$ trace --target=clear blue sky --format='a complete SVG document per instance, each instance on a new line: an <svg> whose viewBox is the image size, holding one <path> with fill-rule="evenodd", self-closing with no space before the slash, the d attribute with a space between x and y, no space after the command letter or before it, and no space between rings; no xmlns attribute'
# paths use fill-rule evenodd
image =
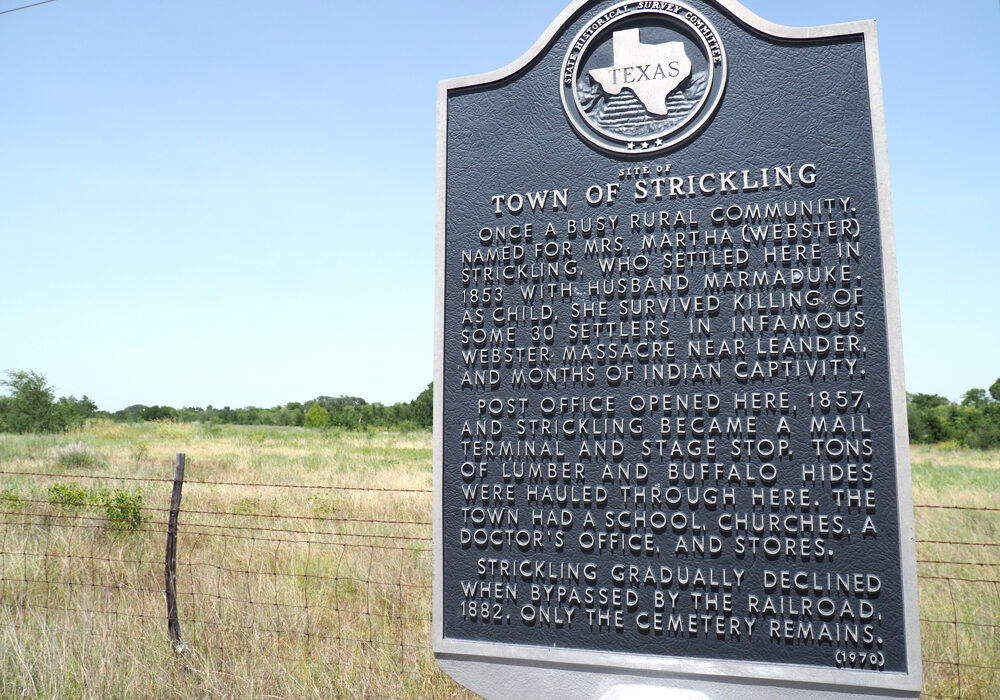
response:
<svg viewBox="0 0 1000 700"><path fill-rule="evenodd" d="M412 399L432 379L436 81L500 68L527 50L566 4L561 0L384 2L179 0L61 0L0 17L0 367L43 372L61 395L87 395L109 411L134 403L182 405L273 405L320 395L352 394L387 403ZM788 25L818 25L874 17L878 20L890 157L908 389L958 398L969 387L988 387L1000 374L1000 236L996 230L1000 16L996 0L971 0L945 5L897 0L747 0L748 7L769 20ZM0 0L0 11L29 1Z"/></svg>

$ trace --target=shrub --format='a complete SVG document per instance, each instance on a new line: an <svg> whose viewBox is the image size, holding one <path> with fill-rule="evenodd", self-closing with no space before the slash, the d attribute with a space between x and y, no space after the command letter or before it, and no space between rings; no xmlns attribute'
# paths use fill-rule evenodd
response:
<svg viewBox="0 0 1000 700"><path fill-rule="evenodd" d="M326 494L318 493L312 495L307 499L315 515L319 517L325 517L332 516L338 509L337 498L331 494Z"/></svg>
<svg viewBox="0 0 1000 700"><path fill-rule="evenodd" d="M90 447L81 441L76 443L71 443L55 449L53 454L56 461L59 465L65 469L77 469L91 467L96 464L97 460L96 455Z"/></svg>
<svg viewBox="0 0 1000 700"><path fill-rule="evenodd" d="M330 418L329 411L317 402L314 402L310 407L305 416L304 426L308 428L321 428L330 426Z"/></svg>
<svg viewBox="0 0 1000 700"><path fill-rule="evenodd" d="M243 515L254 515L260 512L261 508L261 503L259 498L244 497L238 500L232 505L232 512Z"/></svg>
<svg viewBox="0 0 1000 700"><path fill-rule="evenodd" d="M132 450L130 455L132 460L138 464L144 461L148 457L149 451L147 443L143 442L140 442L131 444Z"/></svg>
<svg viewBox="0 0 1000 700"><path fill-rule="evenodd" d="M15 509L23 505L23 502L19 494L10 488L0 491L0 504L5 509Z"/></svg>
<svg viewBox="0 0 1000 700"><path fill-rule="evenodd" d="M104 497L103 503L110 526L114 529L122 531L134 531L139 529L146 518L142 512L143 496L140 492L130 492L119 488Z"/></svg>
<svg viewBox="0 0 1000 700"><path fill-rule="evenodd" d="M107 487L103 486L93 486L88 490L89 502L94 505L102 506L111 493Z"/></svg>
<svg viewBox="0 0 1000 700"><path fill-rule="evenodd" d="M57 483L47 488L50 503L61 505L77 507L87 505L89 501L87 490L75 484L71 484Z"/></svg>
<svg viewBox="0 0 1000 700"><path fill-rule="evenodd" d="M137 531L147 518L142 511L144 497L140 490L132 492L122 489L110 490L102 485L86 489L75 484L57 483L47 488L50 503L73 508L87 506L102 507L105 512L111 528L120 531Z"/></svg>

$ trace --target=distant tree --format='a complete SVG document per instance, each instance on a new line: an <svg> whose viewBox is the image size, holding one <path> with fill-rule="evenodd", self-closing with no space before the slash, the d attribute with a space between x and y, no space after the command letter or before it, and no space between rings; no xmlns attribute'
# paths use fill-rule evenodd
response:
<svg viewBox="0 0 1000 700"><path fill-rule="evenodd" d="M942 406L946 406L950 403L947 398L938 395L917 393L908 395L908 401L918 408L923 409L932 408Z"/></svg>
<svg viewBox="0 0 1000 700"><path fill-rule="evenodd" d="M134 404L113 413L112 417L116 422L133 423L139 422L143 420L143 414L149 407L142 404Z"/></svg>
<svg viewBox="0 0 1000 700"><path fill-rule="evenodd" d="M204 409L200 407L184 407L177 410L177 420L181 422L196 422L204 420Z"/></svg>
<svg viewBox="0 0 1000 700"><path fill-rule="evenodd" d="M15 400L9 396L0 396L0 432L10 432L11 430L9 425L10 415L14 408Z"/></svg>
<svg viewBox="0 0 1000 700"><path fill-rule="evenodd" d="M300 403L296 402L289 402L288 404L276 408L273 413L274 420L274 424L286 426L302 426L304 423L305 412Z"/></svg>
<svg viewBox="0 0 1000 700"><path fill-rule="evenodd" d="M972 388L966 392L962 399L961 406L969 406L982 407L990 401L985 390L976 388Z"/></svg>
<svg viewBox="0 0 1000 700"><path fill-rule="evenodd" d="M932 443L952 441L965 446L980 449L997 448L1000 444L1000 389L1000 379L990 387L989 393L975 387L964 394L960 403L955 404L940 396L924 394L908 394L908 427L911 441L917 443Z"/></svg>
<svg viewBox="0 0 1000 700"><path fill-rule="evenodd" d="M329 411L317 402L314 402L306 413L304 423L305 427L310 428L321 428L330 426L330 418Z"/></svg>
<svg viewBox="0 0 1000 700"><path fill-rule="evenodd" d="M6 371L6 379L0 382L11 389L11 400L5 403L4 422L8 431L20 433L41 432L55 432L61 430L66 426L57 408L53 389L49 387L44 376L34 371Z"/></svg>
<svg viewBox="0 0 1000 700"><path fill-rule="evenodd" d="M83 425L87 419L96 415L98 411L97 405L85 395L81 399L77 399L73 396L59 398L57 402L56 408L59 418L59 422L66 426L73 426L78 427Z"/></svg>
<svg viewBox="0 0 1000 700"><path fill-rule="evenodd" d="M342 406L331 415L331 421L334 426L350 429L357 429L361 424L362 419L360 411L360 405L351 404Z"/></svg>
<svg viewBox="0 0 1000 700"><path fill-rule="evenodd" d="M97 413L99 409L96 403L91 400L87 395L83 395L78 404L78 410L83 413L86 417L90 417ZM71 402L75 399L73 397L69 397Z"/></svg>
<svg viewBox="0 0 1000 700"><path fill-rule="evenodd" d="M367 404L366 400L360 397L346 396L331 397L323 395L314 399L314 403L318 403L329 411L332 417L338 412L350 407L359 407Z"/></svg>
<svg viewBox="0 0 1000 700"><path fill-rule="evenodd" d="M162 406L156 405L144 409L141 414L141 420L149 422L163 420L167 420L176 419L177 415L177 410L169 406Z"/></svg>
<svg viewBox="0 0 1000 700"><path fill-rule="evenodd" d="M1000 378L990 386L988 393L980 389L973 389L966 393L966 400L972 396L975 400L972 405L966 408L966 431L961 442L968 446L983 449L994 448L1000 446ZM963 406L967 401L963 400Z"/></svg>
<svg viewBox="0 0 1000 700"><path fill-rule="evenodd" d="M432 427L433 423L433 383L431 383L411 402L412 410L411 418L418 426L428 428Z"/></svg>

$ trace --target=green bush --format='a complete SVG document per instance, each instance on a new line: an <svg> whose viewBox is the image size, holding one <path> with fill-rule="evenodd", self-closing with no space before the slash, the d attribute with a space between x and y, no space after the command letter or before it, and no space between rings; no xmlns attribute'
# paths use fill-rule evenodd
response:
<svg viewBox="0 0 1000 700"><path fill-rule="evenodd" d="M110 526L114 529L122 531L134 531L139 529L146 518L142 512L143 496L141 492L131 492L117 488L103 499L103 503Z"/></svg>
<svg viewBox="0 0 1000 700"><path fill-rule="evenodd" d="M12 489L8 488L0 491L0 507L9 512L24 505L23 501L19 494Z"/></svg>
<svg viewBox="0 0 1000 700"><path fill-rule="evenodd" d="M319 517L326 517L331 516L338 511L338 502L335 496L331 494L316 493L308 497L308 501L314 514Z"/></svg>
<svg viewBox="0 0 1000 700"><path fill-rule="evenodd" d="M323 428L330 426L330 418L329 411L317 402L314 402L306 413L304 424L306 428Z"/></svg>
<svg viewBox="0 0 1000 700"><path fill-rule="evenodd" d="M1000 447L1000 378L987 391L980 389L970 389L963 397L960 403L954 403L942 396L923 394L911 394L907 395L908 425L910 441L914 443L937 443L950 442L967 447L986 449Z"/></svg>
<svg viewBox="0 0 1000 700"><path fill-rule="evenodd" d="M243 515L255 515L261 512L261 502L259 498L246 497L237 500L232 506L232 512Z"/></svg>
<svg viewBox="0 0 1000 700"><path fill-rule="evenodd" d="M60 505L77 507L89 504L90 500L87 490L76 484L70 484L58 483L48 487L47 491L50 503Z"/></svg>
<svg viewBox="0 0 1000 700"><path fill-rule="evenodd" d="M102 486L97 486L87 489L75 484L57 483L47 488L49 502L55 505L74 508L88 506L103 508L111 529L122 531L137 531L147 518L142 511L144 498L141 491L130 491L123 489L110 490Z"/></svg>

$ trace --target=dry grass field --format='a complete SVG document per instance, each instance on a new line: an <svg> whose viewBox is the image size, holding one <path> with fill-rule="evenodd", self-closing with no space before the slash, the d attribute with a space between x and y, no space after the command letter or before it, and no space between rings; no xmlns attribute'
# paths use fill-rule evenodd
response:
<svg viewBox="0 0 1000 700"><path fill-rule="evenodd" d="M921 609L925 688L930 696L991 699L1000 698L1000 531L1000 451L977 451L957 449L951 446L913 446L911 453L914 487L919 583Z"/></svg>
<svg viewBox="0 0 1000 700"><path fill-rule="evenodd" d="M0 436L0 604L0 697L89 698L225 697L240 698L458 698L470 696L436 669L429 648L430 587L431 443L430 434L351 433L283 428L222 427L164 423L133 426L98 424L61 436ZM949 508L917 508L924 657L953 662L925 664L928 696L998 698L1000 593L995 582L1000 576L1000 513ZM1000 454L917 447L912 454L917 504L980 508L1000 506ZM163 554L175 452L188 453L178 546L179 617L188 650L178 655L171 647L165 621ZM978 542L984 545L934 544L944 542Z"/></svg>
<svg viewBox="0 0 1000 700"><path fill-rule="evenodd" d="M68 436L3 436L0 440L0 469L33 476L0 475L0 696L57 698L248 697L407 697L450 698L466 695L435 668L429 649L430 576L431 452L429 434L386 434L166 424L134 426L102 424ZM178 543L178 609L188 653L175 655L167 634L163 588L165 536L175 452L188 452ZM141 495L146 521L135 531L121 525L102 502L108 492ZM247 484L280 484L294 487L251 486Z"/></svg>

